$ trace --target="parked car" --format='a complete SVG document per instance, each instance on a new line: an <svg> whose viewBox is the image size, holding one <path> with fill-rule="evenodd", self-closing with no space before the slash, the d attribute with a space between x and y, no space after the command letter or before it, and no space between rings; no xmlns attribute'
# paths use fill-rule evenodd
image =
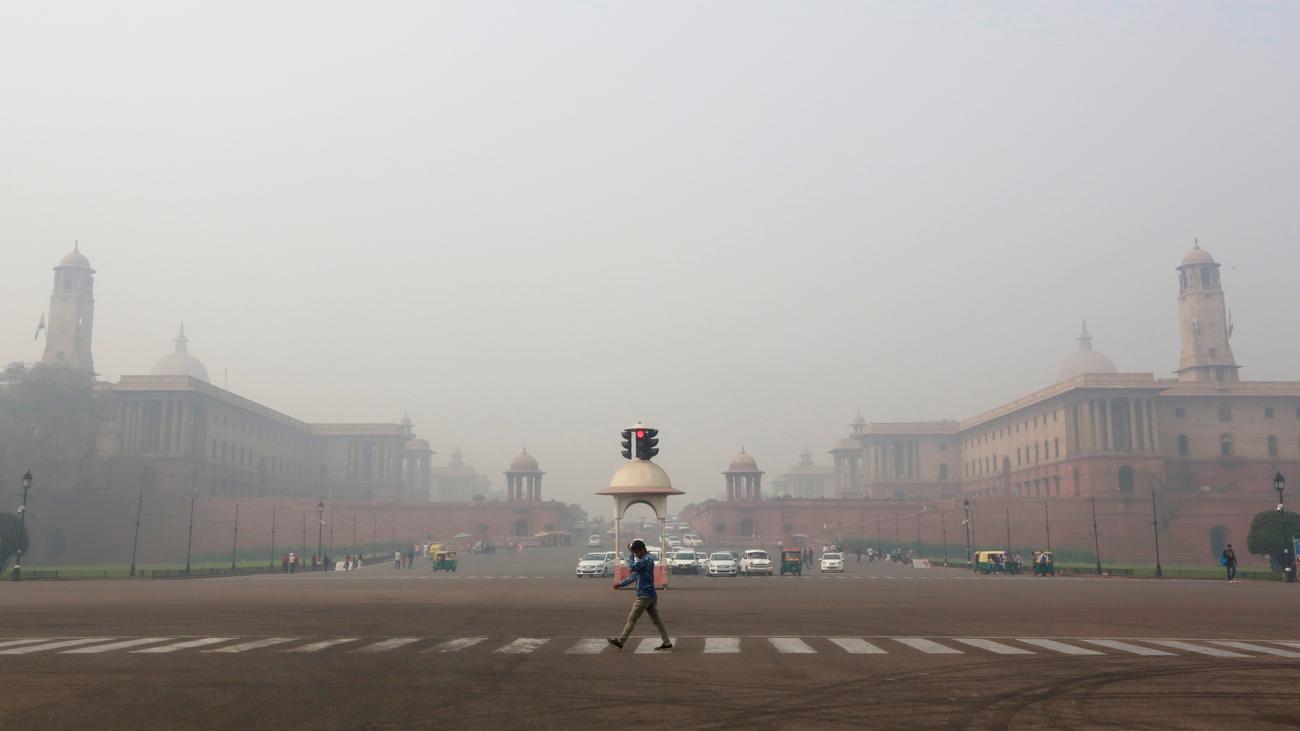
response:
<svg viewBox="0 0 1300 731"><path fill-rule="evenodd" d="M748 576L753 575L772 575L773 571L772 563L766 551L760 550L746 550L741 558L739 565L739 572L744 575Z"/></svg>
<svg viewBox="0 0 1300 731"><path fill-rule="evenodd" d="M703 541L697 534L686 533L682 538L682 543L684 547L697 548L703 547Z"/></svg>
<svg viewBox="0 0 1300 731"><path fill-rule="evenodd" d="M667 537L667 543L670 549L675 549L681 547L681 540L676 536L671 535Z"/></svg>
<svg viewBox="0 0 1300 731"><path fill-rule="evenodd" d="M682 549L671 555L669 562L669 566L670 572L674 574L685 573L698 574L697 553L692 549Z"/></svg>
<svg viewBox="0 0 1300 731"><path fill-rule="evenodd" d="M738 573L738 564L733 554L729 552L715 552L709 556L709 560L707 572L707 576L726 576L735 577Z"/></svg>
<svg viewBox="0 0 1300 731"><path fill-rule="evenodd" d="M702 550L697 550L696 553L698 571L702 573L707 572L709 559L709 554Z"/></svg>
<svg viewBox="0 0 1300 731"><path fill-rule="evenodd" d="M614 552L592 552L582 556L577 563L576 572L576 577L605 577L614 575L615 557Z"/></svg>
<svg viewBox="0 0 1300 731"><path fill-rule="evenodd" d="M820 572L835 572L844 573L844 564L843 555L839 553L824 553L820 559Z"/></svg>
<svg viewBox="0 0 1300 731"><path fill-rule="evenodd" d="M600 547L602 544L602 537L598 534L593 534L589 536L587 543L588 547Z"/></svg>

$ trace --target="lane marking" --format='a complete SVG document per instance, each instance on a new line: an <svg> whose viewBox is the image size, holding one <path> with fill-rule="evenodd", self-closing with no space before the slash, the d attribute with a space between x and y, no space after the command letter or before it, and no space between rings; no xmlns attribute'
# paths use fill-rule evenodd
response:
<svg viewBox="0 0 1300 731"><path fill-rule="evenodd" d="M1212 647L1208 647L1180 641L1170 640L1143 640L1146 642L1172 648L1215 657L1234 658L1240 658L1249 657L1248 655Z"/></svg>
<svg viewBox="0 0 1300 731"><path fill-rule="evenodd" d="M18 655L44 651L108 641L115 639L112 637L101 637L97 638L83 638L53 642L49 643L0 650L0 654L5 655Z"/></svg>
<svg viewBox="0 0 1300 731"><path fill-rule="evenodd" d="M51 641L54 638L30 638L26 639L12 640L0 642L0 648L11 647L28 644Z"/></svg>
<svg viewBox="0 0 1300 731"><path fill-rule="evenodd" d="M587 655L598 654L604 650L609 644L607 640L602 638L589 638L580 640L572 646L566 650L566 654L572 654Z"/></svg>
<svg viewBox="0 0 1300 731"><path fill-rule="evenodd" d="M1019 639L1020 642L1068 655L1085 656L1100 656L1105 654L1091 649L1078 647L1054 640L1046 639Z"/></svg>
<svg viewBox="0 0 1300 731"><path fill-rule="evenodd" d="M61 654L95 654L133 647L149 644L172 641L175 638L161 637L154 637L150 638L140 638L87 647L82 647L63 651Z"/></svg>
<svg viewBox="0 0 1300 731"><path fill-rule="evenodd" d="M493 652L500 654L527 654L532 652L548 642L550 638L519 638Z"/></svg>
<svg viewBox="0 0 1300 731"><path fill-rule="evenodd" d="M833 637L827 639L834 644L840 647L845 651L851 654L887 654L886 651L871 643L861 638L837 638Z"/></svg>
<svg viewBox="0 0 1300 731"><path fill-rule="evenodd" d="M1300 653L1289 650L1284 650L1277 648L1246 642L1238 641L1213 641L1213 643L1219 645L1236 649L1262 653L1281 657L1300 658Z"/></svg>
<svg viewBox="0 0 1300 731"><path fill-rule="evenodd" d="M775 647L779 653L786 654L815 654L816 650L807 644L801 639L797 638L781 637L772 637L767 639Z"/></svg>
<svg viewBox="0 0 1300 731"><path fill-rule="evenodd" d="M486 641L488 637L466 637L451 640L424 651L426 653L450 653L460 651Z"/></svg>
<svg viewBox="0 0 1300 731"><path fill-rule="evenodd" d="M1032 655L1036 653L1029 650L986 639L974 638L958 638L954 641L970 646L997 654L1004 655Z"/></svg>
<svg viewBox="0 0 1300 731"><path fill-rule="evenodd" d="M1164 651L1132 644L1116 640L1100 639L1083 639L1082 642L1143 656L1172 656L1175 654Z"/></svg>
<svg viewBox="0 0 1300 731"><path fill-rule="evenodd" d="M133 650L131 654L160 654L173 652L227 642L239 638L213 637L199 639L179 642L171 644L137 650Z"/></svg>
<svg viewBox="0 0 1300 731"><path fill-rule="evenodd" d="M332 647L357 641L358 638L335 638L332 639L320 641L281 651L285 653L312 653L321 651Z"/></svg>
<svg viewBox="0 0 1300 731"><path fill-rule="evenodd" d="M655 648L662 642L661 638L655 637L646 637L641 640L633 654L663 654L663 652L656 653ZM677 638L670 638L670 641L675 647L677 643Z"/></svg>
<svg viewBox="0 0 1300 731"><path fill-rule="evenodd" d="M955 649L924 638L919 638L895 637L895 641L928 654L964 654L961 650Z"/></svg>
<svg viewBox="0 0 1300 731"><path fill-rule="evenodd" d="M201 651L204 653L217 653L232 654L259 649L300 639L295 637L283 638L276 637L246 642L216 649Z"/></svg>
<svg viewBox="0 0 1300 731"><path fill-rule="evenodd" d="M371 644L352 651L354 653L372 654L390 651L398 648L418 642L424 638L416 637L402 637L400 638L392 638Z"/></svg>
<svg viewBox="0 0 1300 731"><path fill-rule="evenodd" d="M705 644L703 652L706 654L736 654L740 652L740 638L734 637L705 637Z"/></svg>

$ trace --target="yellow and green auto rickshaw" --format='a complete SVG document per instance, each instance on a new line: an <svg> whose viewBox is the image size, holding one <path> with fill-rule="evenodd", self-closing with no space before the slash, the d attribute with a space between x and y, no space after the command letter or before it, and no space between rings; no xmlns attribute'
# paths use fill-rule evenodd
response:
<svg viewBox="0 0 1300 731"><path fill-rule="evenodd" d="M999 573L1006 573L1006 552L1001 550L976 551L976 570L984 575Z"/></svg>
<svg viewBox="0 0 1300 731"><path fill-rule="evenodd" d="M1036 551L1034 554L1034 576L1040 576L1055 575L1054 566L1054 558L1051 551Z"/></svg>
<svg viewBox="0 0 1300 731"><path fill-rule="evenodd" d="M802 576L803 554L802 549L795 549L783 549L781 559L781 576L789 573Z"/></svg>
<svg viewBox="0 0 1300 731"><path fill-rule="evenodd" d="M441 570L449 572L456 572L458 563L456 551L450 551L440 550L434 554L432 562L432 570L435 572Z"/></svg>

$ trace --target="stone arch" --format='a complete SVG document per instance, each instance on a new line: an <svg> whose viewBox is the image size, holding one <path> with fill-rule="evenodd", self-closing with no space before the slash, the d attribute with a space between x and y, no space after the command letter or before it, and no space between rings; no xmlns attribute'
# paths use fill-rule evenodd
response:
<svg viewBox="0 0 1300 731"><path fill-rule="evenodd" d="M752 537L754 534L754 524L752 518L747 517L740 520L738 524L738 532L741 537Z"/></svg>
<svg viewBox="0 0 1300 731"><path fill-rule="evenodd" d="M1178 454L1181 456L1187 456L1190 452L1190 447L1189 440L1186 434L1180 434L1178 437Z"/></svg>
<svg viewBox="0 0 1300 731"><path fill-rule="evenodd" d="M1133 491L1135 486L1135 476L1133 468L1129 465L1124 465L1119 468L1118 474L1119 486L1120 491L1127 492Z"/></svg>
<svg viewBox="0 0 1300 731"><path fill-rule="evenodd" d="M1225 547L1229 542L1230 534L1229 529L1225 526L1220 524L1212 527L1209 532L1209 538L1210 556L1217 560L1222 553Z"/></svg>
<svg viewBox="0 0 1300 731"><path fill-rule="evenodd" d="M529 534L529 528L527 520L521 517L515 521L512 530L512 536L517 537L527 537Z"/></svg>

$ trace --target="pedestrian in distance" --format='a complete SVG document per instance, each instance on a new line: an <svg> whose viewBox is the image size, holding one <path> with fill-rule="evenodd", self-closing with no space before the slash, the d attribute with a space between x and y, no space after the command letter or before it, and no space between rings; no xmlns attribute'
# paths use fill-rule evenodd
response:
<svg viewBox="0 0 1300 731"><path fill-rule="evenodd" d="M289 554L282 554L282 573L289 573Z"/></svg>
<svg viewBox="0 0 1300 731"><path fill-rule="evenodd" d="M625 645L641 615L647 613L660 634L662 643L654 649L657 651L670 650L673 646L659 613L657 603L657 595L654 585L654 560L648 554L644 541L637 539L628 546L631 555L628 562L631 573L628 578L614 584L613 588L617 590L636 582L636 598L624 628L620 636L606 638L609 643L620 649Z"/></svg>
<svg viewBox="0 0 1300 731"><path fill-rule="evenodd" d="M396 551L394 554L394 569L400 569L402 561L402 555L400 551Z"/></svg>
<svg viewBox="0 0 1300 731"><path fill-rule="evenodd" d="M1226 570L1227 580L1231 583L1235 582L1235 577L1237 573L1237 558L1231 544L1228 544L1222 553L1220 561Z"/></svg>

